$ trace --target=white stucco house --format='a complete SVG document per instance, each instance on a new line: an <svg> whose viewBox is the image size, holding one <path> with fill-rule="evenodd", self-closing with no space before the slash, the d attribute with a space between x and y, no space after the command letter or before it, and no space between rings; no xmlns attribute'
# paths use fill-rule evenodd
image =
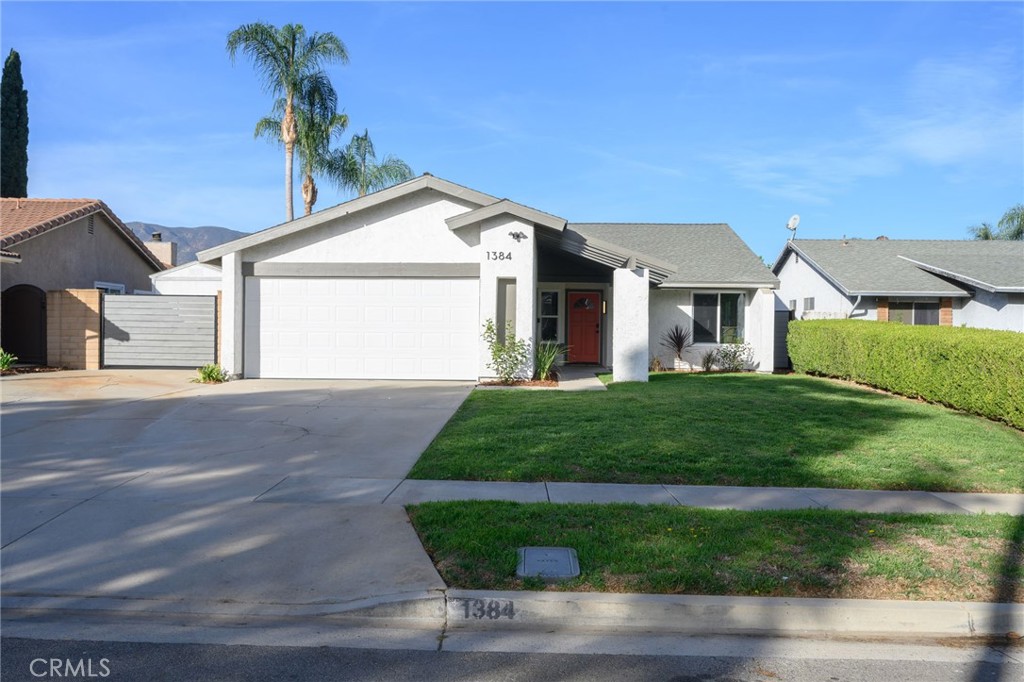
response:
<svg viewBox="0 0 1024 682"><path fill-rule="evenodd" d="M697 343L691 351L695 364L700 354L724 341L744 340L754 348L753 369L773 370L774 292L777 280L728 225L570 224L565 219L427 175L198 253L199 262L221 268L222 314L222 365L233 376L275 378L376 378L477 380L494 376L481 333L486 320L495 320L500 331L534 343L547 339L569 345L566 362L610 366L616 380L646 381L651 356L660 355L671 367L671 353L659 345L660 334L676 323L692 329Z"/></svg>
<svg viewBox="0 0 1024 682"><path fill-rule="evenodd" d="M798 319L829 318L854 318L928 325L965 326L1024 332L1024 242L999 240L892 240L880 238L875 240L853 239L827 240L792 240L787 243L772 268L780 282L778 295Z"/></svg>
<svg viewBox="0 0 1024 682"><path fill-rule="evenodd" d="M151 275L152 291L157 294L168 295L216 295L221 288L222 274L219 267L195 260Z"/></svg>

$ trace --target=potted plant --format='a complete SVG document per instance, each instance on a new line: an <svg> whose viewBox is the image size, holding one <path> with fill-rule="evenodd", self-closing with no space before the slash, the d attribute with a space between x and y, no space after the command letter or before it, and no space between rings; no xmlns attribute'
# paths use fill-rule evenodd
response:
<svg viewBox="0 0 1024 682"><path fill-rule="evenodd" d="M672 351L674 355L674 369L678 371L689 367L683 360L683 354L687 348L692 345L692 331L677 324L662 334L660 345Z"/></svg>

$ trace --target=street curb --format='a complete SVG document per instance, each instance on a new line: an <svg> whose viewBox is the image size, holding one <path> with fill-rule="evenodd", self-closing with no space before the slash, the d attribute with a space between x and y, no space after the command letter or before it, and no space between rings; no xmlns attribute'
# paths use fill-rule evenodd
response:
<svg viewBox="0 0 1024 682"><path fill-rule="evenodd" d="M799 598L779 598L548 592L449 590L392 594L340 603L294 604L32 596L4 596L0 604L5 619L48 613L106 614L127 617L195 617L213 620L282 618L319 619L378 627L443 627L447 632L470 631L612 631L622 635L647 633L686 635L834 636L890 636L948 638L991 637L1005 638L1009 633L1024 633L1024 604Z"/></svg>
<svg viewBox="0 0 1024 682"><path fill-rule="evenodd" d="M841 635L906 635L940 637L1003 636L1024 631L1024 604L799 598L772 598L548 592L505 592L449 590L447 594L447 621L449 630L474 629L614 630L621 633L641 631L679 634L796 636L830 634Z"/></svg>

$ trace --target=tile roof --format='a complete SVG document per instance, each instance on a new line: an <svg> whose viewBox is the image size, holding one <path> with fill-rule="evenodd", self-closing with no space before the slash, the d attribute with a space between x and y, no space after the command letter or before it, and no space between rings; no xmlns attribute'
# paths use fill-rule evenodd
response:
<svg viewBox="0 0 1024 682"><path fill-rule="evenodd" d="M145 246L143 242L122 222L103 201L92 199L2 198L0 202L0 248L7 250L19 243L71 222L95 213L102 212L138 251L159 270L163 270L163 265Z"/></svg>
<svg viewBox="0 0 1024 682"><path fill-rule="evenodd" d="M778 280L728 224L574 223L569 223L567 229L624 247L674 265L677 269L663 281L662 285L682 284L778 286Z"/></svg>
<svg viewBox="0 0 1024 682"><path fill-rule="evenodd" d="M838 284L848 294L902 294L963 295L965 289L928 271L939 269L962 275L948 279L971 279L999 287L1024 287L1024 242L996 240L878 240L849 239L845 240L795 240L789 243L773 269L778 272L787 251L792 248Z"/></svg>

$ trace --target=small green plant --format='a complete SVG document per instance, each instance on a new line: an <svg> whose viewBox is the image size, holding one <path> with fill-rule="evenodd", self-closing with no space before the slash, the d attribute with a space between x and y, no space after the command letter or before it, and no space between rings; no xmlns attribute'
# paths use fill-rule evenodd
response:
<svg viewBox="0 0 1024 682"><path fill-rule="evenodd" d="M718 357L717 349L711 349L701 354L701 366L704 372L708 372L712 371L716 364Z"/></svg>
<svg viewBox="0 0 1024 682"><path fill-rule="evenodd" d="M649 363L649 372L662 372L666 370L662 363L659 357L653 354Z"/></svg>
<svg viewBox="0 0 1024 682"><path fill-rule="evenodd" d="M513 326L510 320L506 326L510 331L504 342L500 340L493 320L489 319L485 323L482 337L487 344L491 355L491 362L487 363L488 367L494 371L501 382L505 384L511 384L518 380L528 378L528 368L530 357L530 344L525 340L517 339L511 331Z"/></svg>
<svg viewBox="0 0 1024 682"><path fill-rule="evenodd" d="M692 345L692 331L677 324L662 334L660 342L661 346L673 352L676 368L680 370L683 359L683 354L687 348Z"/></svg>
<svg viewBox="0 0 1024 682"><path fill-rule="evenodd" d="M555 365L559 357L568 350L566 346L552 342L542 342L537 345L535 356L535 378L544 381L552 379L557 375Z"/></svg>
<svg viewBox="0 0 1024 682"><path fill-rule="evenodd" d="M222 368L217 364L209 363L197 369L198 377L192 380L195 383L221 383L227 381L228 375L227 371Z"/></svg>
<svg viewBox="0 0 1024 682"><path fill-rule="evenodd" d="M8 370L17 362L18 357L0 348L0 370Z"/></svg>
<svg viewBox="0 0 1024 682"><path fill-rule="evenodd" d="M753 358L753 349L750 344L744 343L737 344L726 344L718 348L716 352L716 360L721 369L728 372L736 372L744 370L746 366Z"/></svg>

